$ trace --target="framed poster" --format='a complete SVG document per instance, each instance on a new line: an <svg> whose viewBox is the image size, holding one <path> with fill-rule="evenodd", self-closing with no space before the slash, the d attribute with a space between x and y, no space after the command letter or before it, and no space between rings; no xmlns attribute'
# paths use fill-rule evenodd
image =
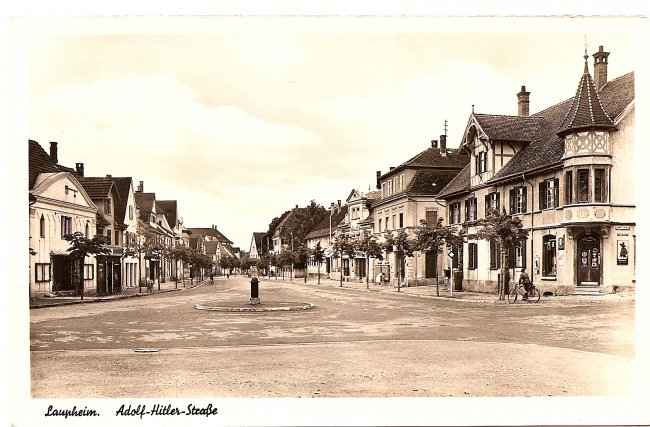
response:
<svg viewBox="0 0 650 427"><path fill-rule="evenodd" d="M626 238L625 240L617 240L617 265L628 265L629 242Z"/></svg>

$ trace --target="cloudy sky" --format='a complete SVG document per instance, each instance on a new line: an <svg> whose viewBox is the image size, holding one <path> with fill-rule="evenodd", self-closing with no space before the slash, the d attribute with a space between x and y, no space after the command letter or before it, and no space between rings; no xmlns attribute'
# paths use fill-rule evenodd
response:
<svg viewBox="0 0 650 427"><path fill-rule="evenodd" d="M307 204L312 199L325 206L346 198L353 188L365 190L374 185L376 171L384 172L425 149L444 132L444 120L448 121L448 146L457 147L471 110L484 113L517 114L516 94L524 84L531 93L531 114L573 96L582 73L585 38L590 55L602 44L610 54L609 77L613 78L635 69L639 58L637 21L632 18L568 19L335 18L225 17L132 18L30 20L22 31L25 50L18 56L24 82L27 138L38 140L47 151L50 141L59 141L59 163L70 166L83 161L87 176L131 176L159 199L176 199L186 227L207 227L214 224L237 245L247 250L252 231L265 231L271 219L294 206Z"/></svg>

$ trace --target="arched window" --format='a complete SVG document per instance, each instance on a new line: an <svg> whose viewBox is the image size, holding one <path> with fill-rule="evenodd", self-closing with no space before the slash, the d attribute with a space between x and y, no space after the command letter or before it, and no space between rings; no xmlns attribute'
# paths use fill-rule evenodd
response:
<svg viewBox="0 0 650 427"><path fill-rule="evenodd" d="M542 275L549 277L555 277L557 274L557 267L556 244L556 237L552 235L548 235L543 237L543 250Z"/></svg>
<svg viewBox="0 0 650 427"><path fill-rule="evenodd" d="M89 222L86 222L85 229L85 236L86 238L90 238L90 226Z"/></svg>
<svg viewBox="0 0 650 427"><path fill-rule="evenodd" d="M40 225L40 236L41 238L45 238L45 219L43 213L40 218L39 227Z"/></svg>

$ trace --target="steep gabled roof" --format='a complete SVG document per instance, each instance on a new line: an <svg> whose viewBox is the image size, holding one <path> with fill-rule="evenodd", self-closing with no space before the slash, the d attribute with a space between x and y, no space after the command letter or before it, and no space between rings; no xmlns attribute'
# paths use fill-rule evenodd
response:
<svg viewBox="0 0 650 427"><path fill-rule="evenodd" d="M62 166L53 161L49 154L44 150L38 142L30 139L28 142L28 168L29 190L33 190L37 177L41 173L70 172L74 174L77 179L78 177L74 169Z"/></svg>
<svg viewBox="0 0 650 427"><path fill-rule="evenodd" d="M407 168L414 168L412 169L425 168L452 169L461 170L469 161L470 156L458 149L447 149L444 157L440 152L440 148L431 147L423 151L379 177L381 179Z"/></svg>
<svg viewBox="0 0 650 427"><path fill-rule="evenodd" d="M473 113L473 116L485 134L490 140L494 140L518 142L530 142L540 126L541 118L533 116L521 116L499 115Z"/></svg>
<svg viewBox="0 0 650 427"><path fill-rule="evenodd" d="M113 180L120 198L119 201L115 202L116 206L115 207L116 213L118 213L120 222L123 222L123 220L126 216L127 212L128 195L132 187L132 177L114 177Z"/></svg>
<svg viewBox="0 0 650 427"><path fill-rule="evenodd" d="M571 105L557 130L558 135L562 136L568 133L588 129L598 129L605 130L615 128L613 121L603 107L591 76L589 73L587 62L588 56L585 52L585 60L584 71Z"/></svg>
<svg viewBox="0 0 650 427"><path fill-rule="evenodd" d="M151 193L135 192L134 195L136 204L140 211L140 218L147 222L149 221L150 215L154 212L155 198L155 193Z"/></svg>
<svg viewBox="0 0 650 427"><path fill-rule="evenodd" d="M319 238L320 237L328 236L330 232L330 216L328 215L314 226L310 232L306 235L305 239ZM331 222L331 227L333 231L344 219L348 209L342 208L333 214L332 213Z"/></svg>
<svg viewBox="0 0 650 427"><path fill-rule="evenodd" d="M108 177L83 177L78 179L84 189L87 193L93 200L102 199L108 198L112 189L113 189L114 185L113 179Z"/></svg>
<svg viewBox="0 0 650 427"><path fill-rule="evenodd" d="M443 198L456 194L468 192L470 188L470 164L469 164L459 173L442 189L438 195L438 197Z"/></svg>
<svg viewBox="0 0 650 427"><path fill-rule="evenodd" d="M159 200L161 201L156 200L156 208L157 212L161 213L162 211L166 217L170 227L175 228L178 220L177 207L177 200Z"/></svg>
<svg viewBox="0 0 650 427"><path fill-rule="evenodd" d="M186 228L188 235L202 239L208 236L214 237L222 243L224 243L231 246L233 242L230 240L218 230L213 228L197 228L189 227Z"/></svg>
<svg viewBox="0 0 650 427"><path fill-rule="evenodd" d="M406 190L406 194L410 196L422 195L431 196L437 195L459 172L456 170L450 171L431 169L422 169L417 171L409 186Z"/></svg>
<svg viewBox="0 0 650 427"><path fill-rule="evenodd" d="M217 251L217 249L221 243L218 241L207 241L205 242L204 243L205 253L208 255L216 255Z"/></svg>

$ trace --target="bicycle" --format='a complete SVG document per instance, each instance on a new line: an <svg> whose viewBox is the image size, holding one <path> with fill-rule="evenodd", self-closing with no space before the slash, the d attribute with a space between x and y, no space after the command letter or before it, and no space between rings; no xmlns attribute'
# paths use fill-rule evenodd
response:
<svg viewBox="0 0 650 427"><path fill-rule="evenodd" d="M523 300L523 298L526 294L525 288L523 284L516 284L513 288L508 295L508 301L511 305L517 301L519 295L521 295ZM530 288L528 292L528 296L527 300L530 304L531 302L536 303L540 301L541 295L539 290L531 282Z"/></svg>

